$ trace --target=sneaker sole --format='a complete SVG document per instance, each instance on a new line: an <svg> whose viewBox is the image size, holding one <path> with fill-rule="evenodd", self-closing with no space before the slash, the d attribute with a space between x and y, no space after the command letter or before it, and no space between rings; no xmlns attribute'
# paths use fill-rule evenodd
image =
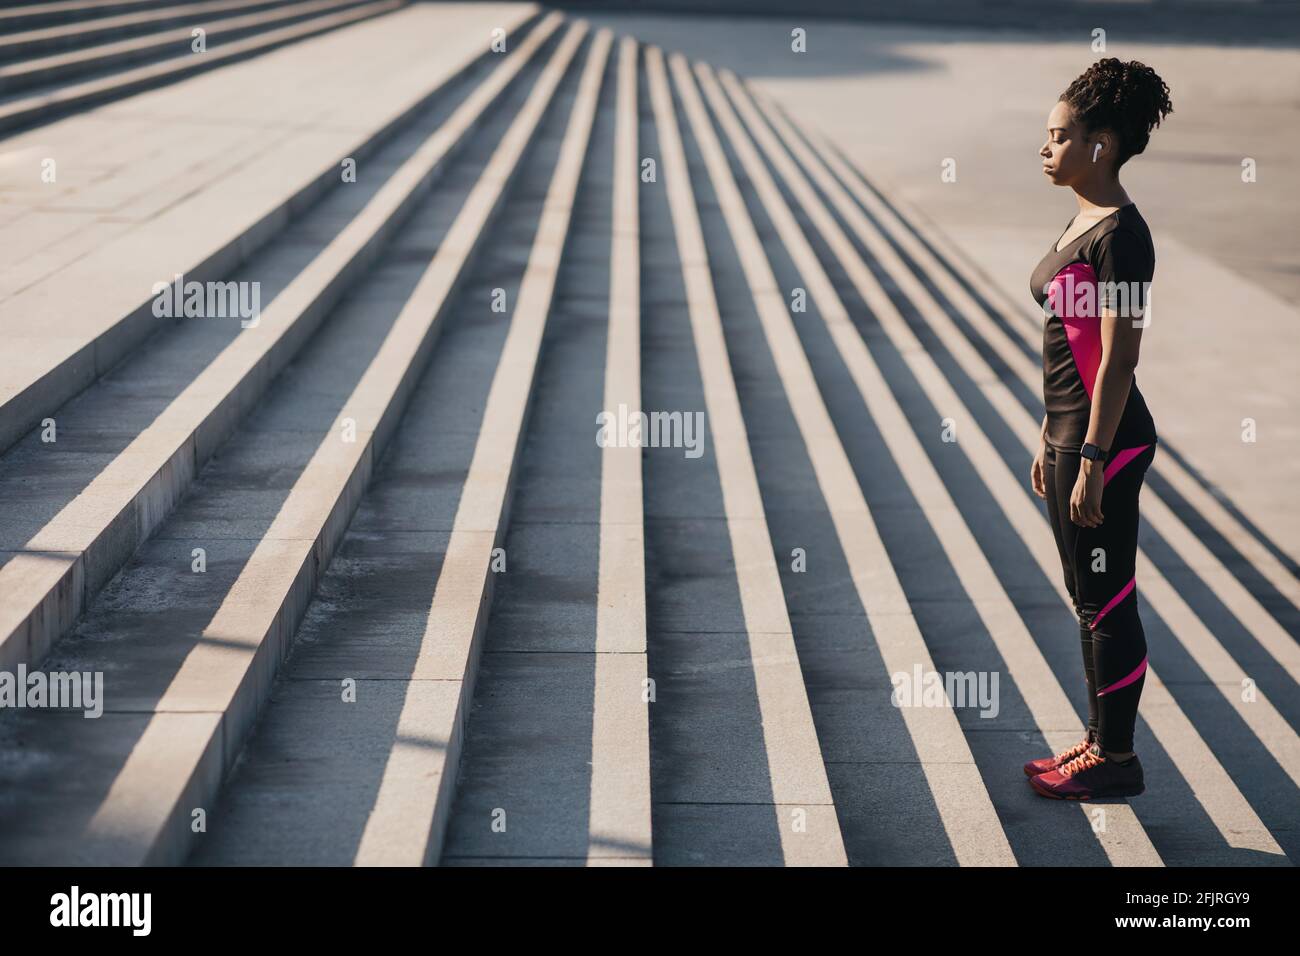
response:
<svg viewBox="0 0 1300 956"><path fill-rule="evenodd" d="M1140 795L1145 792L1145 785L1135 791L1124 793L1085 796L1077 795L1064 795L1045 790L1037 785L1036 781L1037 775L1029 776L1029 782L1037 794L1046 798L1060 800L1088 801L1094 799L1116 799L1128 798Z"/></svg>

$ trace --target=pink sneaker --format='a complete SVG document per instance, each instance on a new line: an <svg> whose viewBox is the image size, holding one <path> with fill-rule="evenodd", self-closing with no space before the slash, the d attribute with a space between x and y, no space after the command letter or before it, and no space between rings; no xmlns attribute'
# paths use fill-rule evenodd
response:
<svg viewBox="0 0 1300 956"><path fill-rule="evenodd" d="M1040 795L1054 799L1089 800L1096 798L1132 797L1144 793L1144 777L1142 767L1136 755L1122 765L1104 756L1098 744L1094 744L1082 754L1054 770L1029 778L1029 783Z"/></svg>
<svg viewBox="0 0 1300 956"><path fill-rule="evenodd" d="M1024 764L1023 768L1026 775L1032 777L1051 771L1084 753L1092 744L1090 735L1083 740L1064 751L1052 757L1042 758L1030 761Z"/></svg>

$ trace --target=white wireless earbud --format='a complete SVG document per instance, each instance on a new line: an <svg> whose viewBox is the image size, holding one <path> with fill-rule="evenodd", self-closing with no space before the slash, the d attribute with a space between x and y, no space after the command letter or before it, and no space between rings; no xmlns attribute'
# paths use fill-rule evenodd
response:
<svg viewBox="0 0 1300 956"><path fill-rule="evenodd" d="M1102 143L1097 143L1094 148L1094 153L1092 158L1092 162L1096 163L1099 152L1102 148Z"/></svg>

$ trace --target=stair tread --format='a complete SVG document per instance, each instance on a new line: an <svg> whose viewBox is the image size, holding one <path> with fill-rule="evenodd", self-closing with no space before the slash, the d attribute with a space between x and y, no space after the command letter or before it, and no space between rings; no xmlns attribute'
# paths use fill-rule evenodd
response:
<svg viewBox="0 0 1300 956"><path fill-rule="evenodd" d="M485 31L502 20L518 23L532 12L529 6L509 5L503 10L492 7L463 7L450 25L429 7L417 6L348 31L287 49L232 72L219 71L106 109L112 111L158 110L152 124L166 128L185 114L186 96L222 98L221 89L243 91L238 97L225 99L227 115L237 114L242 104L265 118L290 108L305 121L255 162L230 170L196 169L177 203L148 217L129 230L108 233L97 248L69 262L51 262L35 282L3 299L0 335L16 344L21 361L0 369L0 447L6 446L58 404L117 362L125 349L107 349L104 337L122 328L124 318L149 303L153 284L176 274L191 274L233 245L320 176L328 176L371 135L402 114L483 48ZM71 118L16 140L18 148L42 143L54 158L65 154L58 140L79 141L82 123L94 113ZM316 81L279 96L263 97L250 77L266 79L324 62L331 68ZM410 49L407 69L379 69L372 57L338 55L355 43L363 50ZM434 22L447 31L438 57L429 57L423 39ZM20 219L0 227L0 244L20 245L25 223ZM120 170L149 184L154 165L148 162L123 165ZM26 407L25 392L43 382L55 393L35 399L37 408ZM74 325L50 329L35 318L54 311ZM349 116L345 124L332 119L339 115ZM310 122L330 117L327 126ZM274 101L257 108L258 98ZM82 194L94 197L93 185Z"/></svg>

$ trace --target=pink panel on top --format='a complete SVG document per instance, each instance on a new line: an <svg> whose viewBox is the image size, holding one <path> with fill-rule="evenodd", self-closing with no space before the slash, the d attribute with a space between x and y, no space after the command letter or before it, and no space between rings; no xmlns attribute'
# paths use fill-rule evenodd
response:
<svg viewBox="0 0 1300 956"><path fill-rule="evenodd" d="M1097 276L1089 264L1075 262L1060 270L1049 285L1048 298L1052 311L1063 323L1076 366L1088 396L1091 400L1102 354L1099 312L1097 308Z"/></svg>

